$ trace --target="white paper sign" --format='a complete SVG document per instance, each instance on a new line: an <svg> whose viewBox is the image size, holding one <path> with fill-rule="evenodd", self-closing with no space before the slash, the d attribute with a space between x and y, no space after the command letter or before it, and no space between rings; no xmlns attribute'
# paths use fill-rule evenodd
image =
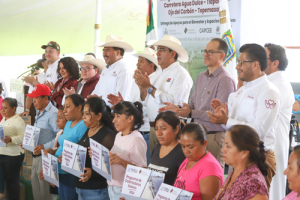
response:
<svg viewBox="0 0 300 200"><path fill-rule="evenodd" d="M94 140L90 138L90 145L92 152L92 159L91 157L92 163L92 169L101 175L108 180L111 181L111 171L109 159L109 150L99 143Z"/></svg>
<svg viewBox="0 0 300 200"><path fill-rule="evenodd" d="M192 198L193 194L193 193L183 190L179 188L174 187L164 183L161 185L155 198L155 200L189 200Z"/></svg>
<svg viewBox="0 0 300 200"><path fill-rule="evenodd" d="M123 183L122 192L123 196L124 194L125 199L141 199L141 196L145 188L147 182L151 173L151 170L135 166L129 165L127 165L126 171ZM138 197L139 198L134 198L134 197Z"/></svg>
<svg viewBox="0 0 300 200"><path fill-rule="evenodd" d="M32 152L33 152L35 147L37 146L40 132L40 128L35 127L33 126L27 125L26 127L24 136L22 145L23 147L24 148Z"/></svg>
<svg viewBox="0 0 300 200"><path fill-rule="evenodd" d="M58 166L58 162L56 157L49 154L47 154L47 157L42 151L42 159L43 175L45 180L51 183L52 183L58 187L59 187L59 181Z"/></svg>
<svg viewBox="0 0 300 200"><path fill-rule="evenodd" d="M85 165L87 148L66 140L64 140L64 145L62 155L62 164L61 166L62 170L66 171L80 178L83 178L79 176L83 174L84 174L84 169Z"/></svg>
<svg viewBox="0 0 300 200"><path fill-rule="evenodd" d="M18 94L22 94L23 92L23 86L24 84L22 80L16 79L11 78L10 81L10 91L13 92L17 93Z"/></svg>
<svg viewBox="0 0 300 200"><path fill-rule="evenodd" d="M165 174L163 173L158 172L154 171L151 171L151 173L149 177L143 192L141 196L142 199L153 200L154 200L155 197L160 187L164 180Z"/></svg>
<svg viewBox="0 0 300 200"><path fill-rule="evenodd" d="M6 143L4 142L3 141L5 137L4 132L3 125L0 125L0 146L6 146Z"/></svg>

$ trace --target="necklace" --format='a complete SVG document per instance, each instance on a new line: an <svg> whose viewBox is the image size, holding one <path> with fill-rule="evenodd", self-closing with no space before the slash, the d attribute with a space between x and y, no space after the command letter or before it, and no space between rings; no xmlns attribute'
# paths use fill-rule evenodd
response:
<svg viewBox="0 0 300 200"><path fill-rule="evenodd" d="M98 130L104 126L99 125L95 130L94 128L95 131L93 132L97 133ZM82 141L85 142L87 138L89 138L88 134L90 130L89 130L86 135L85 139Z"/></svg>
<svg viewBox="0 0 300 200"><path fill-rule="evenodd" d="M186 175L186 174L192 167L190 169L186 170L184 174L182 175L181 176L179 179L182 180L180 179ZM205 151L204 155L199 159L196 161L194 165L205 156L207 152ZM186 166L185 164L185 169L186 167L187 166L189 162L187 162Z"/></svg>

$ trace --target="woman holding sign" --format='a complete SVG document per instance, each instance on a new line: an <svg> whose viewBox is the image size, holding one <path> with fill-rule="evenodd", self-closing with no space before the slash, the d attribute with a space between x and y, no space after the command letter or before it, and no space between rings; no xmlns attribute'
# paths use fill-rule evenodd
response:
<svg viewBox="0 0 300 200"><path fill-rule="evenodd" d="M62 135L59 136L58 141L59 145L60 145L55 154L56 157L61 158L62 153L64 144L64 140L70 141L76 144L82 137L87 129L82 118L82 114L84 103L83 97L77 94L72 94L67 97L66 98L64 106L64 115L68 121L66 124ZM59 185L58 192L60 200L77 200L78 198L75 187L74 176L70 174L65 172L61 169L61 165L59 163Z"/></svg>
<svg viewBox="0 0 300 200"><path fill-rule="evenodd" d="M0 146L0 169L3 175L6 185L7 196L9 200L20 200L20 190L19 175L22 164L24 157L24 151L19 145L23 140L25 129L25 123L23 119L16 113L17 104L17 100L13 98L5 98L2 103L2 112L3 118L0 123L3 127L4 133L4 137L3 141L7 146Z"/></svg>
<svg viewBox="0 0 300 200"><path fill-rule="evenodd" d="M113 129L114 127L112 122L113 116L112 116L110 108L106 105L105 101L100 98L96 97L91 97L85 104L83 114L83 120L85 124L88 128L83 136L77 144L86 147L90 147L90 138L101 144L109 150L113 147L116 134ZM81 179L75 178L76 191L80 200L89 199L89 200L96 199L94 200L103 199L109 199L106 179L95 171L91 169L91 158L86 154L86 166L85 170L88 171L84 174L83 174Z"/></svg>
<svg viewBox="0 0 300 200"><path fill-rule="evenodd" d="M111 200L119 200L120 196L122 198L121 191L125 174L126 168L128 164L137 166L142 167L146 167L147 163L146 154L147 149L147 145L141 133L137 131L143 123L143 117L142 104L139 102L132 103L127 101L123 101L118 103L115 107L113 112L115 115L113 122L116 129L119 132L116 136L114 144L109 156L112 174L112 182L108 181L108 185L109 196Z"/></svg>
<svg viewBox="0 0 300 200"><path fill-rule="evenodd" d="M172 111L165 111L158 114L155 120L155 130L159 143L154 148L152 154L151 161L147 169L149 169L163 173L165 173L164 183L171 185L173 185L175 181L178 169L185 158L180 144L178 140L178 136L181 126L181 122L176 113Z"/></svg>
<svg viewBox="0 0 300 200"><path fill-rule="evenodd" d="M207 143L206 134L206 130L201 124L195 123L190 123L185 126L182 130L180 134L180 141L183 152L186 158L181 165L178 171L176 180L174 184L175 187L192 192L193 194L192 200L200 199L203 200L211 200L217 193L220 187L224 181L223 169L219 163L211 153L206 150Z"/></svg>

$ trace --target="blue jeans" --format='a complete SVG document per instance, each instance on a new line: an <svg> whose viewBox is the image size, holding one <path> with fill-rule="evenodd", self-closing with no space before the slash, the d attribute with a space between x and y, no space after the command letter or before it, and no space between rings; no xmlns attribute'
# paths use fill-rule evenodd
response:
<svg viewBox="0 0 300 200"><path fill-rule="evenodd" d="M121 192L122 188L121 187L109 186L108 185L108 189L110 200L119 200L120 197L124 197L123 196Z"/></svg>
<svg viewBox="0 0 300 200"><path fill-rule="evenodd" d="M78 200L78 196L76 192L75 185L75 183L74 176L70 174L59 174L59 185L58 190L59 200Z"/></svg>
<svg viewBox="0 0 300 200"><path fill-rule="evenodd" d="M147 159L147 167L150 163L151 159L150 151L150 147L149 142L150 132L141 132L145 141L146 141L147 147L146 157Z"/></svg>
<svg viewBox="0 0 300 200"><path fill-rule="evenodd" d="M109 200L108 190L107 188L99 189L85 189L77 188L76 186L76 191L78 195L78 200Z"/></svg>

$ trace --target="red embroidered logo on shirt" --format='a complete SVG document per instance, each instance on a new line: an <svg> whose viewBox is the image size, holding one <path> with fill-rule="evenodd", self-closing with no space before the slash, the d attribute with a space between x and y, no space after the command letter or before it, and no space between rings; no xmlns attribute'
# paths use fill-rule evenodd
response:
<svg viewBox="0 0 300 200"><path fill-rule="evenodd" d="M171 78L169 78L165 80L167 81L165 82L170 82L171 80Z"/></svg>
<svg viewBox="0 0 300 200"><path fill-rule="evenodd" d="M242 93L242 90L239 90L236 96L236 97Z"/></svg>
<svg viewBox="0 0 300 200"><path fill-rule="evenodd" d="M248 94L248 98L253 99L254 99L254 97L249 95Z"/></svg>
<svg viewBox="0 0 300 200"><path fill-rule="evenodd" d="M268 99L270 100L265 100L266 109L267 108L273 109L276 105L276 103L272 100Z"/></svg>

